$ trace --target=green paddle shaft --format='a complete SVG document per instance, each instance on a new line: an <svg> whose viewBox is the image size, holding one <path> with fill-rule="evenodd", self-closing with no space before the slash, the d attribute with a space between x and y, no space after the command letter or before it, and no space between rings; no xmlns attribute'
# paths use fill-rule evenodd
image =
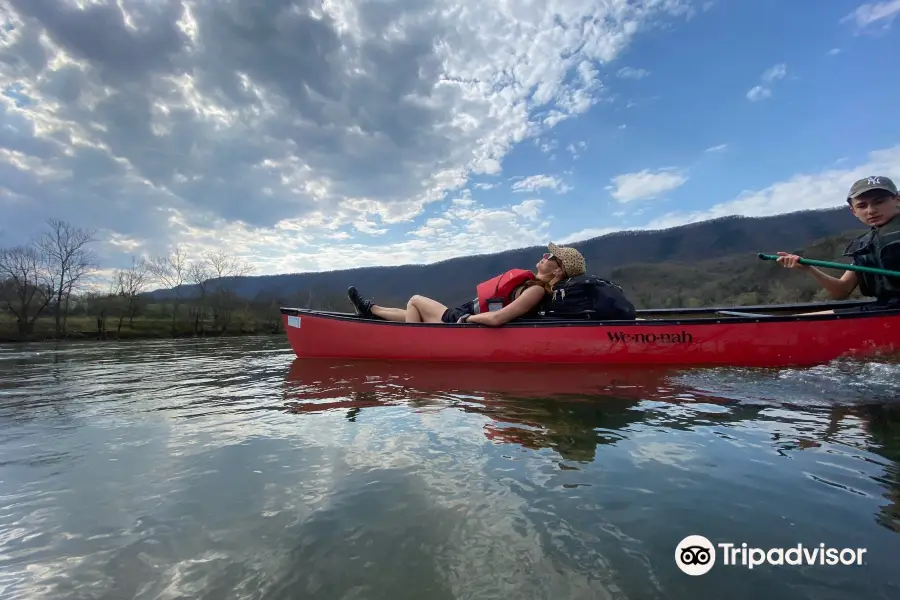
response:
<svg viewBox="0 0 900 600"><path fill-rule="evenodd" d="M806 265L862 272L866 272L893 277L900 277L900 272L870 267L816 260L812 259L800 258L798 262ZM781 257L774 255L769 255L758 252L758 258L765 260L776 260Z"/></svg>

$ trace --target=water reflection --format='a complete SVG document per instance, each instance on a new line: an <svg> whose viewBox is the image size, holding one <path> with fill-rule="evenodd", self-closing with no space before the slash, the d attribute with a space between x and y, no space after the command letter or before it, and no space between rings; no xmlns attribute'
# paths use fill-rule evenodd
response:
<svg viewBox="0 0 900 600"><path fill-rule="evenodd" d="M661 369L635 368L604 369L595 366L575 365L453 363L362 361L348 361L324 359L294 359L286 375L286 388L289 394L299 393L305 398L326 397L333 393L374 391L387 402L400 398L407 399L410 392L421 394L422 399L445 393L449 399L454 394L484 394L506 398L524 398L610 395L642 398L649 394L661 398L693 398L685 389L668 385L669 378L684 371Z"/></svg>
<svg viewBox="0 0 900 600"><path fill-rule="evenodd" d="M345 410L348 420L355 420L363 409L402 403L419 408L430 406L452 408L489 417L483 428L485 438L494 442L517 444L529 449L550 448L569 461L585 462L594 460L597 444L613 444L627 435L628 427L659 415L651 409L663 402L671 412L681 403L694 405L692 422L676 418L660 423L668 427L681 428L701 423L701 417L721 422L756 418L765 406L747 406L673 382L684 371L640 368L599 369L595 366L447 364L400 364L372 361L357 362L295 359L286 377L285 404L289 411L299 413Z"/></svg>
<svg viewBox="0 0 900 600"><path fill-rule="evenodd" d="M898 410L890 399L897 372L871 363L814 370L642 370L552 365L400 364L296 359L280 340L244 339L46 347L0 352L0 597L7 598L196 598L214 600L316 598L540 598L691 599L699 597L836 598L900 598L895 565L900 546ZM868 565L856 570L809 568L742 570L715 569L703 578L686 578L674 567L673 546L688 533L768 547L803 544L868 547Z"/></svg>
<svg viewBox="0 0 900 600"><path fill-rule="evenodd" d="M832 408L829 412L829 423L822 437L823 442L841 442L865 450L885 459L883 466L885 470L884 475L872 475L873 479L877 481L885 487L884 497L888 503L882 507L876 519L879 524L900 534L900 404L880 404L866 404L852 407L840 406Z"/></svg>
<svg viewBox="0 0 900 600"><path fill-rule="evenodd" d="M697 377L691 370L624 368L602 370L595 366L398 363L317 359L294 359L285 379L285 407L291 413L315 413L325 411L346 411L345 418L354 423L363 410L400 404L416 407L443 407L488 417L481 429L486 439L496 444L511 444L529 450L549 449L560 457L560 469L578 469L571 464L596 461L598 446L632 439L638 425L672 431L712 427L720 439L738 442L726 429L740 425L769 431L769 443L776 454L787 459L804 450L820 450L833 455L858 449L873 454L864 460L884 470L880 473L856 470L884 487L881 495L887 500L875 517L880 526L900 533L900 404L880 402L850 405L820 397L815 406L803 406L803 400L788 396L780 401L758 398L749 404L715 394L709 369L698 372L707 385L701 390L688 384ZM645 455L656 450L663 455L678 449L656 442L644 445L636 454ZM865 492L813 475L818 482L859 494ZM748 381L760 381L762 371L746 371ZM730 393L735 388L732 378L726 387ZM770 370L769 377L777 380L781 375Z"/></svg>

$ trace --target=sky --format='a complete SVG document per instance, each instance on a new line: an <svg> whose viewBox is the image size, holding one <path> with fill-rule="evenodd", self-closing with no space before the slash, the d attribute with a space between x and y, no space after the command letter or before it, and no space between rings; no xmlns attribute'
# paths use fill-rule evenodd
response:
<svg viewBox="0 0 900 600"><path fill-rule="evenodd" d="M44 230L47 217L98 230L96 251L104 269L127 267L135 257L164 253L179 243L193 256L220 248L239 255L263 275L428 262L552 242L569 243L620 230L658 229L728 215L761 216L842 205L852 180L872 174L900 178L900 69L897 65L900 0L863 3L846 0L502 0L491 3L467 0L0 0L0 245L20 244Z"/></svg>

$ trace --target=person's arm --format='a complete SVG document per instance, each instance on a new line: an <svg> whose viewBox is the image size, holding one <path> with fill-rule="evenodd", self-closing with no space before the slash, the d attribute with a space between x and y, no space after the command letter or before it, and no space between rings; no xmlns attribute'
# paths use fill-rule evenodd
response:
<svg viewBox="0 0 900 600"><path fill-rule="evenodd" d="M859 282L856 272L852 271L845 271L840 278L833 277L813 266L798 263L800 256L782 252L778 252L779 256L777 262L786 268L795 268L807 271L833 299L840 300L846 299L855 289Z"/></svg>
<svg viewBox="0 0 900 600"><path fill-rule="evenodd" d="M526 289L512 302L508 305L497 311L482 313L468 316L465 320L466 323L473 323L491 326L499 326L527 313L539 304L546 292L542 286L533 286Z"/></svg>
<svg viewBox="0 0 900 600"><path fill-rule="evenodd" d="M833 299L840 300L846 299L854 290L858 284L857 274L853 271L845 271L843 275L839 278L828 275L815 267L810 267L809 271L813 277L829 294Z"/></svg>

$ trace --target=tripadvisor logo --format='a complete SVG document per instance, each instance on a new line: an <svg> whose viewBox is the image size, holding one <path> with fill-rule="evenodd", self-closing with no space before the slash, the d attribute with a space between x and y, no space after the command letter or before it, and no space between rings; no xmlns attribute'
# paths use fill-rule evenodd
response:
<svg viewBox="0 0 900 600"><path fill-rule="evenodd" d="M676 546L675 557L676 565L685 573L692 576L704 575L715 565L716 559L715 549L713 545L706 537L698 535L688 535Z"/></svg>
<svg viewBox="0 0 900 600"><path fill-rule="evenodd" d="M698 576L708 573L717 563L717 555L722 566L753 568L763 565L784 566L834 566L838 565L851 566L863 565L863 557L868 549L862 548L840 548L828 547L823 543L810 547L800 544L786 548L777 547L765 549L750 546L746 543L737 544L728 542L713 543L706 537L699 535L689 535L679 542L675 550L675 562L679 569L687 575Z"/></svg>

